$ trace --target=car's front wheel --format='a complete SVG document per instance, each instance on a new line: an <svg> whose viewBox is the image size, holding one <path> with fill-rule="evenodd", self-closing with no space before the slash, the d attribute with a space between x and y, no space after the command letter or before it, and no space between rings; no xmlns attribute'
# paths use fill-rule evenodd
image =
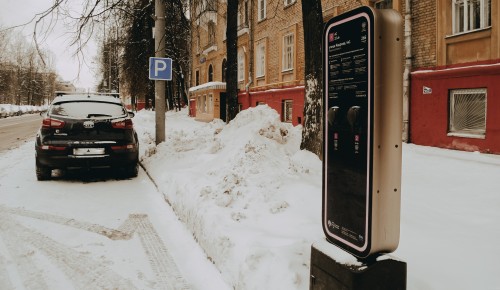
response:
<svg viewBox="0 0 500 290"><path fill-rule="evenodd" d="M42 166L37 163L36 166L36 176L38 181L50 180L52 171L50 168Z"/></svg>

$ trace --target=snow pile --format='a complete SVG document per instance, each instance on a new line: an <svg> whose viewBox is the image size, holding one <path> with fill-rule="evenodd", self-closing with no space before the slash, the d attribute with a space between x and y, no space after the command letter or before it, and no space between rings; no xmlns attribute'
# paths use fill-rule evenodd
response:
<svg viewBox="0 0 500 290"><path fill-rule="evenodd" d="M180 218L192 232L209 257L220 270L228 283L238 289L266 289L306 289L309 282L309 260L311 243L323 237L320 224L321 212L321 161L312 153L299 150L301 129L280 121L278 113L267 106L259 106L240 112L233 121L226 125L219 120L208 123L195 122L196 127L179 126L179 130L170 127L169 118L190 120L185 111L167 114L167 132L166 141L158 146L156 154L151 155L151 150L144 148L143 162ZM141 146L151 148L154 139L146 128L138 128L142 137ZM136 123L151 125L149 112L141 112L135 117L141 120Z"/></svg>
<svg viewBox="0 0 500 290"><path fill-rule="evenodd" d="M310 248L313 242L344 264L357 264L356 258L325 243L321 225L321 187L322 163L313 153L299 150L301 128L280 122L278 114L267 106L259 106L241 112L227 125L218 120L210 123L197 122L187 116L187 110L166 113L166 141L158 146L154 145L154 112L140 111L134 119L141 141L141 156L142 162L177 215L192 233L231 288L242 290L265 289L304 290L309 288ZM500 156L448 150L404 144L403 150L401 238L399 247L393 255L408 264L408 290L449 289L498 289L500 278L495 257L500 257L500 250L495 241L500 240L500 196L498 188L500 172Z"/></svg>

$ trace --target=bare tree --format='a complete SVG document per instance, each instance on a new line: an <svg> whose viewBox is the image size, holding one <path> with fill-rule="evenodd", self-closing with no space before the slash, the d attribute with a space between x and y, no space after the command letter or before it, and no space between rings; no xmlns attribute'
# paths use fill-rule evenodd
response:
<svg viewBox="0 0 500 290"><path fill-rule="evenodd" d="M140 99L147 103L147 99L154 100L154 81L149 80L147 74L138 72L147 72L148 68L148 58L154 54L154 44L152 38L152 28L155 22L151 16L154 12L154 6L152 2L148 0L141 0L135 2L131 9L129 14L124 15L124 21L126 29L123 41L122 70L122 79L127 90L130 94L132 99L132 106L137 109L135 106Z"/></svg>
<svg viewBox="0 0 500 290"><path fill-rule="evenodd" d="M238 111L238 91L237 68L237 26L238 4L238 0L227 0L227 19L226 42L227 60L226 87L228 112L227 121L233 120Z"/></svg>
<svg viewBox="0 0 500 290"><path fill-rule="evenodd" d="M314 153L322 159L323 155L322 148L322 144L323 140L322 135L323 130L322 117L322 95L323 89L321 36L323 29L323 24L321 0L302 0L302 13L304 33L305 71L305 86L304 123L300 148L308 150Z"/></svg>

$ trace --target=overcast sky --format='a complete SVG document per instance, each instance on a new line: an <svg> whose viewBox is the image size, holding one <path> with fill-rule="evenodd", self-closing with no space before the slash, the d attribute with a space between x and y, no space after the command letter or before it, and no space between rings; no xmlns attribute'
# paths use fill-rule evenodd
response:
<svg viewBox="0 0 500 290"><path fill-rule="evenodd" d="M58 20L55 29L50 33L45 41L40 46L53 52L55 56L56 70L63 80L68 81L72 81L76 87L93 90L97 82L94 77L95 73L91 70L97 66L93 63L96 49L95 43L91 43L89 47L84 50L84 61L80 58L81 64L80 66L78 58L73 56L76 48L69 45L71 35L68 34L68 27L64 24L62 20ZM44 11L53 5L53 0L0 0L0 24L7 27L24 24L30 22L36 14ZM32 41L34 21L29 25L17 30L25 36L28 41ZM75 11L79 10L78 4L74 4ZM81 1L72 1L76 3Z"/></svg>

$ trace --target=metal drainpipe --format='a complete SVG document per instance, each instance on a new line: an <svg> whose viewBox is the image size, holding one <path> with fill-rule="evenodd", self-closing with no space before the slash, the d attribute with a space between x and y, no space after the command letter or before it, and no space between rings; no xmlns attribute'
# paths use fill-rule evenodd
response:
<svg viewBox="0 0 500 290"><path fill-rule="evenodd" d="M253 76L252 78L254 56L253 39L253 0L249 0L250 5L249 10L249 50L248 48L249 54L249 78L248 82L245 87L246 92L248 97L249 95L249 88L250 86L253 82Z"/></svg>
<svg viewBox="0 0 500 290"><path fill-rule="evenodd" d="M411 39L412 35L411 18L411 0L406 0L405 3L405 61L403 77L403 133L402 140L406 143L410 142L409 125L410 97L410 74L412 66L412 48Z"/></svg>

